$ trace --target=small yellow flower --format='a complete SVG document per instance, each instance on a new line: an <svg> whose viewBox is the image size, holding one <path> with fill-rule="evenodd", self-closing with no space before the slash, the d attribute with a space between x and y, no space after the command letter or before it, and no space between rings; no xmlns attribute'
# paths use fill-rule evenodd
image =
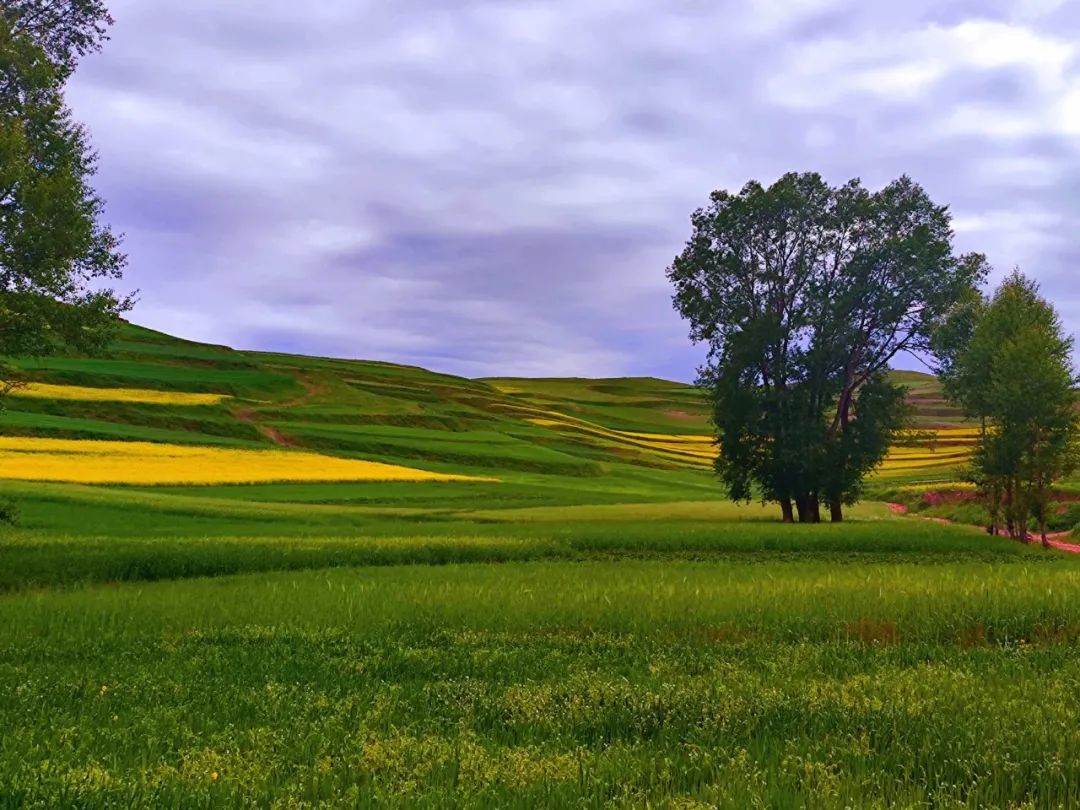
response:
<svg viewBox="0 0 1080 810"><path fill-rule="evenodd" d="M103 697L108 693L109 689L107 685L102 685L100 691L99 695Z"/></svg>
<svg viewBox="0 0 1080 810"><path fill-rule="evenodd" d="M210 777L212 781L216 781L217 780L219 775L217 771L215 771L210 774Z"/></svg>

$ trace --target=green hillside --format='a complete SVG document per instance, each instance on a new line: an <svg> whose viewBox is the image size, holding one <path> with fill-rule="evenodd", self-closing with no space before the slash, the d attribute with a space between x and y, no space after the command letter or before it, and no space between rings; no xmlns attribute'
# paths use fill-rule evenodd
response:
<svg viewBox="0 0 1080 810"><path fill-rule="evenodd" d="M242 351L184 340L126 323L117 342L103 357L22 359L17 364L29 387L9 398L0 418L0 438L147 442L178 455L186 447L293 452L277 464L304 463L315 474L267 476L238 487L209 460L167 463L165 478L151 476L149 459L133 459L114 480L101 471L121 464L107 445L96 457L67 455L86 446L60 445L50 457L61 473L51 478L20 473L29 448L13 445L0 460L0 479L0 494L15 494L27 526L60 531L83 528L91 514L117 532L183 533L206 524L216 533L250 533L264 530L249 523L254 510L286 532L349 531L372 520L366 509L398 510L393 519L428 520L454 513L473 522L477 511L516 520L519 508L595 508L606 504L719 503L724 496L711 471L713 453L706 398L694 386L651 378L583 379L470 379L389 363ZM416 471L481 479L437 482L318 480L319 459L377 462ZM945 448L903 447L883 475L902 482L947 477L963 453L945 441ZM936 381L924 374L897 372L910 387L922 426L954 424L957 414L941 403ZM131 513L133 489L152 495L154 508L174 515L170 523ZM296 505L304 512L267 512L271 504ZM335 513L306 511L312 503L347 509ZM220 509L233 510L235 520L223 522ZM207 516L206 504L212 500L217 511ZM51 483L20 482L20 476ZM238 464L265 457L247 455Z"/></svg>
<svg viewBox="0 0 1080 810"><path fill-rule="evenodd" d="M395 364L241 351L183 340L133 325L125 325L120 338L104 358L21 359L16 364L27 381L57 385L224 394L227 398L217 405L197 407L61 397L14 396L0 419L0 435L87 439L118 439L239 446L288 446L347 456L408 464L438 471L489 473L512 471L589 477L611 473L610 464L624 472L707 466L699 453L688 453L636 434L697 437L709 434L708 405L700 391L690 385L651 378L585 379L468 379ZM934 378L914 372L895 372L910 389L920 425L948 425L959 421L955 409L944 402Z"/></svg>

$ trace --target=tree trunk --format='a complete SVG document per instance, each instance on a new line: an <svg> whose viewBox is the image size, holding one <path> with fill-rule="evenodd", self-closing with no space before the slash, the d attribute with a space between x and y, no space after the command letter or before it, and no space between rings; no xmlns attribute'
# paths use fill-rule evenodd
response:
<svg viewBox="0 0 1080 810"><path fill-rule="evenodd" d="M798 516L799 523L805 523L809 522L808 497L804 494L800 494L795 497L795 504Z"/></svg>
<svg viewBox="0 0 1080 810"><path fill-rule="evenodd" d="M793 523L794 519L792 501L790 497L785 496L780 499L780 503L782 511L782 518L784 523Z"/></svg>
<svg viewBox="0 0 1080 810"><path fill-rule="evenodd" d="M820 510L819 499L817 493L811 493L808 497L808 522L813 523L820 523Z"/></svg>
<svg viewBox="0 0 1080 810"><path fill-rule="evenodd" d="M830 514L831 522L838 523L843 521L843 517L842 502L840 496L834 496L830 498Z"/></svg>

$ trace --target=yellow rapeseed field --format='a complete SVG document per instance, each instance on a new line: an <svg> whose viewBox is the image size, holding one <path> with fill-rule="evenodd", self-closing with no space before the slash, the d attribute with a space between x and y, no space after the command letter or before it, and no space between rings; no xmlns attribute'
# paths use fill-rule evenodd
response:
<svg viewBox="0 0 1080 810"><path fill-rule="evenodd" d="M0 437L0 478L88 484L135 484L139 485L228 484L282 482L376 481L439 481L492 480L463 476L447 475L383 463L346 459L299 451L225 448L137 442Z"/></svg>
<svg viewBox="0 0 1080 810"><path fill-rule="evenodd" d="M648 433L629 431L618 431L623 435L638 438L676 443L695 444L705 444L710 445L715 443L714 437L710 435L698 434L672 434Z"/></svg>
<svg viewBox="0 0 1080 810"><path fill-rule="evenodd" d="M558 418L532 418L527 421L539 426L569 429L579 433L654 452L665 458L708 467L716 457L715 441L712 436L689 434L657 434L615 430L590 422L549 412Z"/></svg>
<svg viewBox="0 0 1080 810"><path fill-rule="evenodd" d="M568 430L581 434L653 452L662 458L704 467L711 466L718 453L713 436L698 434L666 434L616 430L551 411L547 417L528 419L531 423L541 426ZM921 470L936 471L945 468L960 467L968 461L979 431L969 427L949 427L918 431L905 431L903 438L917 443L894 446L878 470L878 474L915 473Z"/></svg>
<svg viewBox="0 0 1080 810"><path fill-rule="evenodd" d="M908 494L922 494L930 492L952 491L953 492L973 492L977 491L977 487L973 483L962 481L950 481L946 482L937 482L931 483L906 485L898 487L898 491Z"/></svg>
<svg viewBox="0 0 1080 810"><path fill-rule="evenodd" d="M191 406L216 405L229 398L225 395L213 393L196 393L124 388L100 388L39 383L29 383L14 389L13 396L48 399L125 402L151 404Z"/></svg>

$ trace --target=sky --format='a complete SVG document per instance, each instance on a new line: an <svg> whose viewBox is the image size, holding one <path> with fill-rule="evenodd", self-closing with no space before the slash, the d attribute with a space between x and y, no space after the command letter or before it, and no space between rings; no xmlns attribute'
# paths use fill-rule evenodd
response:
<svg viewBox="0 0 1080 810"><path fill-rule="evenodd" d="M689 216L717 187L735 191L751 178L768 183L788 171L817 171L836 184L856 176L873 189L906 172L953 212L957 249L984 251L1000 276L1016 265L1040 281L1072 332L1080 323L1080 114L1080 6L1057 0L760 0L751 3L716 0L315 0L111 0L116 24L104 52L86 59L68 91L72 108L90 130L101 160L97 186L108 202L107 219L125 235L130 262L124 285L141 290L134 321L187 338L250 348L402 362L469 376L657 376L690 381L703 355L672 308L665 270L690 235Z"/></svg>

